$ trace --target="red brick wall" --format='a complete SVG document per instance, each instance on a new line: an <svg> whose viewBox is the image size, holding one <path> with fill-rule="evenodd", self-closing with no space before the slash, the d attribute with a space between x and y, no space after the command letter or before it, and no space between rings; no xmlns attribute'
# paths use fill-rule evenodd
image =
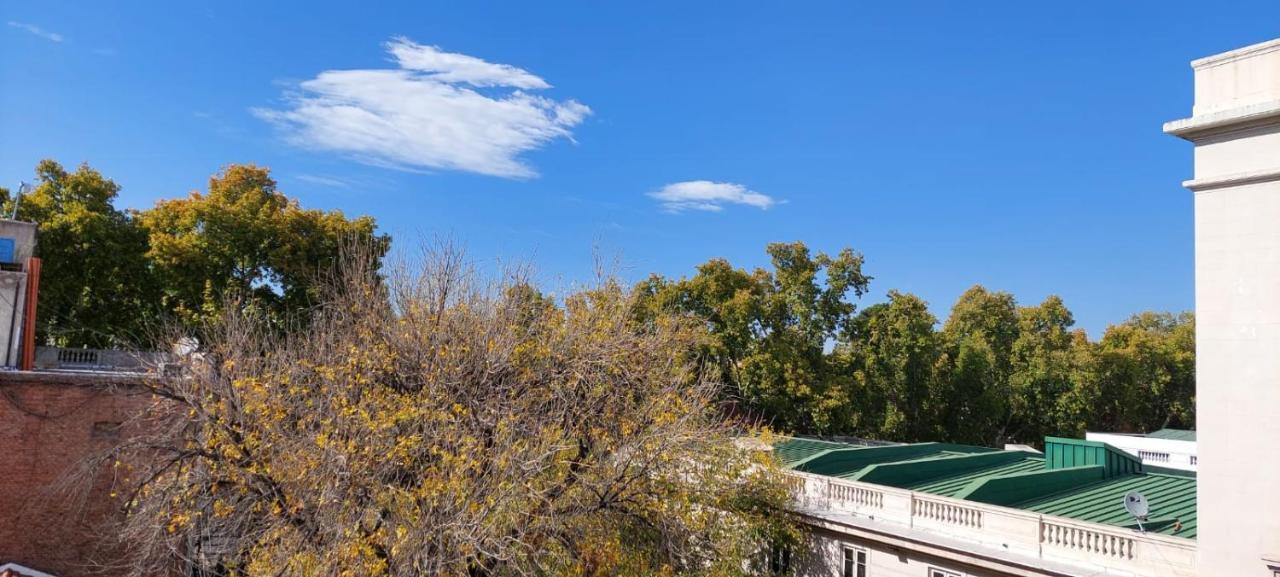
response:
<svg viewBox="0 0 1280 577"><path fill-rule="evenodd" d="M89 460L108 451L131 430L130 418L151 399L140 388L115 379L114 385L100 376L49 372L0 372L0 563L13 562L64 577L92 574L95 563L106 560L104 532L109 532L118 501L111 498L113 474L110 466L101 468L95 475L83 473Z"/></svg>

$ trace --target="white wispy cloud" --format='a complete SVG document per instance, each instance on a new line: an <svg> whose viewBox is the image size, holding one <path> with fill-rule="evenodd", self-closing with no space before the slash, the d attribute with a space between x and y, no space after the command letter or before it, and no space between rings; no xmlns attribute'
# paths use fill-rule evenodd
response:
<svg viewBox="0 0 1280 577"><path fill-rule="evenodd" d="M727 205L736 204L750 206L766 210L778 202L770 196L751 190L740 184L696 180L669 184L648 195L660 202L665 209L671 212L680 212L688 210L713 211L720 211Z"/></svg>
<svg viewBox="0 0 1280 577"><path fill-rule="evenodd" d="M530 178L538 173L520 156L559 138L572 139L572 130L592 112L587 106L572 100L559 101L528 92L551 87L545 80L525 70L509 65L492 63L464 54L450 53L398 37L385 45L399 68L390 69L329 70L298 84L295 91L287 92L285 109L253 108L253 114L274 124L289 142L307 148L340 152L366 163L408 170L455 170L511 178Z"/></svg>
<svg viewBox="0 0 1280 577"><path fill-rule="evenodd" d="M339 188L351 188L351 183L343 179L323 175L307 174L306 173L296 175L296 179L300 181L315 185Z"/></svg>
<svg viewBox="0 0 1280 577"><path fill-rule="evenodd" d="M59 43L63 42L65 38L60 34L48 31L38 26L31 24L11 20L7 22L8 26L24 30L41 38L54 42Z"/></svg>

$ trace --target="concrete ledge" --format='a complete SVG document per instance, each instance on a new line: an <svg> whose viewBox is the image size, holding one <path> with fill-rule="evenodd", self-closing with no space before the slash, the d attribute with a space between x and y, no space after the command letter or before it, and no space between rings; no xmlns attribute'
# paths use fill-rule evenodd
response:
<svg viewBox="0 0 1280 577"><path fill-rule="evenodd" d="M1248 129L1273 123L1280 123L1280 101L1272 101L1168 122L1163 125L1163 132L1192 142L1204 138L1238 130Z"/></svg>
<svg viewBox="0 0 1280 577"><path fill-rule="evenodd" d="M1274 169L1232 174L1218 177L1188 180L1181 183L1184 187L1195 192L1200 192L1223 188L1276 181L1280 181L1280 169Z"/></svg>
<svg viewBox="0 0 1280 577"><path fill-rule="evenodd" d="M1272 40L1209 56L1194 60L1190 63L1193 69L1201 69L1225 64L1271 52L1280 51L1280 39Z"/></svg>
<svg viewBox="0 0 1280 577"><path fill-rule="evenodd" d="M76 386L88 387L93 386L135 386L153 383L158 379L155 375L144 373L113 372L99 371L63 371L57 370L39 371L0 370L0 385L13 385L36 384Z"/></svg>

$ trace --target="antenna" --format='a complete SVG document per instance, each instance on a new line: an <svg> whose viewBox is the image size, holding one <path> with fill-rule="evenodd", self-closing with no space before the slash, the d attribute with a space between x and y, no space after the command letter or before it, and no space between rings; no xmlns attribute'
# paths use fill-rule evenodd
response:
<svg viewBox="0 0 1280 577"><path fill-rule="evenodd" d="M19 204L22 196L29 193L33 188L29 183L21 182L14 199L11 217L11 220L16 220L17 213Z"/></svg>
<svg viewBox="0 0 1280 577"><path fill-rule="evenodd" d="M1150 509L1149 503L1146 497L1136 490L1127 493L1124 497L1124 506L1127 511L1137 519L1139 531L1146 532L1141 523L1147 519Z"/></svg>

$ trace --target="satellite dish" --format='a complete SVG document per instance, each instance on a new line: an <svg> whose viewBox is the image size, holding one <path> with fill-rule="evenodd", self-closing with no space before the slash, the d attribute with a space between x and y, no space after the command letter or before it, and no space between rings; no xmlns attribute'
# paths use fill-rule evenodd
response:
<svg viewBox="0 0 1280 577"><path fill-rule="evenodd" d="M1124 505L1127 511L1135 517L1142 519L1148 516L1149 512L1149 504L1145 496L1137 491L1129 491L1124 498Z"/></svg>
<svg viewBox="0 0 1280 577"><path fill-rule="evenodd" d="M1144 495L1137 491L1130 491L1124 497L1124 506L1127 511L1137 519L1139 530L1145 532L1142 526L1142 521L1146 519L1149 513L1150 509L1149 503Z"/></svg>

